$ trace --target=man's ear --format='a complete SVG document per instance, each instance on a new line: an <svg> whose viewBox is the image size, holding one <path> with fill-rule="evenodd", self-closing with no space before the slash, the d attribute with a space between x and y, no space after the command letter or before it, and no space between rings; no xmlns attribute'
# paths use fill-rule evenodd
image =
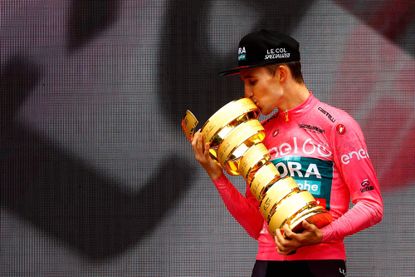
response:
<svg viewBox="0 0 415 277"><path fill-rule="evenodd" d="M288 66L284 65L280 65L277 67L276 74L278 76L278 80L282 83L286 82L287 78L288 79L290 72Z"/></svg>

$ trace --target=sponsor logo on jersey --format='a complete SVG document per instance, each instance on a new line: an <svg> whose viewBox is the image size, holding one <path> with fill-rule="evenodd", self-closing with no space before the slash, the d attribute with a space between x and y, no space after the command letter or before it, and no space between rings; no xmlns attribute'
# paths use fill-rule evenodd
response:
<svg viewBox="0 0 415 277"><path fill-rule="evenodd" d="M321 183L317 181L312 181L304 180L304 181L300 183L298 181L298 185L301 190L306 190L315 195L320 195L321 187ZM321 179L321 176L320 177Z"/></svg>
<svg viewBox="0 0 415 277"><path fill-rule="evenodd" d="M285 142L278 146L274 146L268 150L273 158L281 157L279 156L297 155L302 154L312 156L320 156L326 158L332 156L332 152L328 148L327 146L320 144L309 138L302 142L298 142L297 137L291 137L291 141Z"/></svg>
<svg viewBox="0 0 415 277"><path fill-rule="evenodd" d="M320 127L307 124L304 124L302 123L298 125L300 128L312 131L314 132L323 133L326 131L320 128Z"/></svg>
<svg viewBox="0 0 415 277"><path fill-rule="evenodd" d="M315 158L292 156L289 156L271 160L276 167L282 177L290 176L295 179L300 189L309 191L314 196L321 206L325 207L326 209L330 209L330 200L333 172L333 162L331 161L322 160Z"/></svg>
<svg viewBox="0 0 415 277"><path fill-rule="evenodd" d="M318 110L326 116L330 121L334 123L336 120L332 115L321 107L318 107Z"/></svg>
<svg viewBox="0 0 415 277"><path fill-rule="evenodd" d="M360 190L362 193L368 191L374 190L374 185L373 187L368 179L364 179L366 180L363 180L361 184L361 188Z"/></svg>
<svg viewBox="0 0 415 277"><path fill-rule="evenodd" d="M305 165L306 164L295 161L282 161L280 162L275 164L275 165L282 177L284 177L288 175L293 177L308 178L312 175L317 179L321 179L322 178L320 173L316 164L312 163L309 163L306 168ZM311 189L311 183L304 185Z"/></svg>
<svg viewBox="0 0 415 277"><path fill-rule="evenodd" d="M336 127L336 131L341 135L343 135L346 131L346 127L342 124L338 124Z"/></svg>
<svg viewBox="0 0 415 277"><path fill-rule="evenodd" d="M362 148L356 151L352 151L346 154L343 154L341 157L341 162L346 165L350 163L351 161L355 159L359 161L360 160L369 158L369 156L366 150Z"/></svg>

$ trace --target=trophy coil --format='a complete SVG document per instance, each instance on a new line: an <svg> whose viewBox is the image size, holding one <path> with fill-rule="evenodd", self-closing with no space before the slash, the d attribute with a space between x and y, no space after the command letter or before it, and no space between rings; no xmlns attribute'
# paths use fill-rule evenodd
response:
<svg viewBox="0 0 415 277"><path fill-rule="evenodd" d="M260 202L260 212L268 224L270 233L273 234L285 224L293 231L301 231L301 221L306 220L316 225L320 228L333 221L331 215L321 206L317 202L310 192L306 190L301 190L295 180L291 177L282 178L274 164L270 161L271 157L263 142L265 135L264 129L258 119L259 115L259 108L248 98L244 98L228 103L211 116L200 130L205 142L209 142L211 157L218 161L227 173L233 175L241 175L248 185L252 194ZM183 118L182 128L187 127L183 122L197 122L192 113L192 118ZM187 130L183 129L187 137L194 130L194 124Z"/></svg>

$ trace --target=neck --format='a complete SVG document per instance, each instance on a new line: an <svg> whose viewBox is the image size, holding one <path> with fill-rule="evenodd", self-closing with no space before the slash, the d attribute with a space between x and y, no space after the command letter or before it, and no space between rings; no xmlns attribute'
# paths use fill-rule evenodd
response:
<svg viewBox="0 0 415 277"><path fill-rule="evenodd" d="M294 82L288 85L287 85L285 89L284 90L284 101L278 107L279 110L284 111L290 110L297 107L306 101L310 95L310 93L305 84L301 84Z"/></svg>

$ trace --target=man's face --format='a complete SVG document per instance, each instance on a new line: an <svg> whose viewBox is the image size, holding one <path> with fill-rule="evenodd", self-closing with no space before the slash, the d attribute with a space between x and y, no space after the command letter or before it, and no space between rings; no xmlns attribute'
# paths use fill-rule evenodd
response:
<svg viewBox="0 0 415 277"><path fill-rule="evenodd" d="M254 68L243 70L240 72L241 79L244 83L244 96L251 99L259 108L262 114L267 115L271 113L277 106L278 102L282 95L282 91L278 81L278 71L273 74L267 68L263 67Z"/></svg>

